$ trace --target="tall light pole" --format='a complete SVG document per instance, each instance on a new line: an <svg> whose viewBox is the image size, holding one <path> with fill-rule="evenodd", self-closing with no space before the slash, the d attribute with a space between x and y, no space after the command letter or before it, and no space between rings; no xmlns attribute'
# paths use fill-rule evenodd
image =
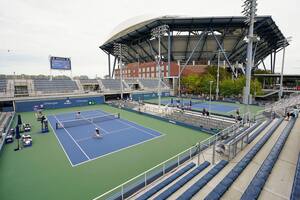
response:
<svg viewBox="0 0 300 200"><path fill-rule="evenodd" d="M251 73L253 63L252 62L253 57L252 55L253 41L255 38L253 34L254 30L254 26L257 9L257 0L245 0L244 2L242 14L244 14L246 18L245 22L249 27L247 41L248 39L247 53L247 57L246 76L246 84L244 92L244 103L247 105L247 109L250 102L251 97L250 93Z"/></svg>
<svg viewBox="0 0 300 200"><path fill-rule="evenodd" d="M283 74L285 62L285 51L286 45L287 47L290 41L291 41L291 37L287 37L289 38L286 38L282 41L284 46L283 45L283 50L282 65L281 71L280 82L279 98L279 99L280 101L283 95Z"/></svg>
<svg viewBox="0 0 300 200"><path fill-rule="evenodd" d="M216 100L220 99L219 98L219 79L220 73L219 75L220 65L220 50L218 50L218 63L217 72L217 76L216 91Z"/></svg>
<svg viewBox="0 0 300 200"><path fill-rule="evenodd" d="M114 55L118 57L119 59L119 69L120 83L120 87L121 99L123 99L123 90L124 92L123 85L123 65L122 60L124 57L124 53L126 52L127 48L124 44L118 43L114 43Z"/></svg>
<svg viewBox="0 0 300 200"><path fill-rule="evenodd" d="M209 104L209 114L211 111L211 98L212 100L211 96L212 90L212 85L213 81L210 81L210 91Z"/></svg>
<svg viewBox="0 0 300 200"><path fill-rule="evenodd" d="M169 30L169 26L167 25L161 25L151 30L152 36L156 38L158 38L158 55L156 57L157 66L158 70L158 80L159 78L158 87L158 102L159 108L161 105L161 83L162 79L161 74L161 36L163 36Z"/></svg>

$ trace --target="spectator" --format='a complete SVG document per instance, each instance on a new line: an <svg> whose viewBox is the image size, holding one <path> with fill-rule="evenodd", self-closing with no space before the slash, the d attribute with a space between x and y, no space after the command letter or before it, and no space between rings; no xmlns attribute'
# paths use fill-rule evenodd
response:
<svg viewBox="0 0 300 200"><path fill-rule="evenodd" d="M289 121L290 115L290 113L288 111L286 115L286 120Z"/></svg>

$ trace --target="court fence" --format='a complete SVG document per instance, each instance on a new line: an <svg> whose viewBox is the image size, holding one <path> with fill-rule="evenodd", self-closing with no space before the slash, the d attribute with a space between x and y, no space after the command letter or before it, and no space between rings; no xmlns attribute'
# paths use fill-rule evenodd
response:
<svg viewBox="0 0 300 200"><path fill-rule="evenodd" d="M193 159L197 156L198 160L197 164L200 165L200 158L201 152L215 144L219 140L220 140L223 135L227 135L234 131L235 131L243 125L243 121L240 121L210 137L202 141L201 141L189 148L170 158L163 162L140 174L131 179L112 189L99 196L94 198L93 200L121 200L126 199L155 181L161 178L168 173L174 171L184 163ZM212 164L215 164L215 156L213 153L212 158Z"/></svg>

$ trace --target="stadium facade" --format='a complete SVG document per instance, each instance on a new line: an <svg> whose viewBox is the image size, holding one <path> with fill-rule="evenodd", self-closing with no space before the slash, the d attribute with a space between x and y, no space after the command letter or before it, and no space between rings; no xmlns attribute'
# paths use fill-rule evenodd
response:
<svg viewBox="0 0 300 200"><path fill-rule="evenodd" d="M161 38L161 50L162 60L164 67L163 72L164 77L173 77L178 75L178 68L184 67L193 71L200 67L217 64L218 56L218 52L220 52L220 58L227 67L232 71L244 73L244 66L246 62L246 55L247 43L246 38L248 27L245 23L246 17L190 17L168 16L164 16L146 20L142 20L133 25L129 26L114 34L105 42L99 47L108 55L108 77L119 76L119 70L117 65L118 57L114 52L114 43L120 43L126 45L127 49L123 56L123 61L127 64L124 68L124 73L125 77L155 77L158 70L154 70L155 64L155 58L158 54L158 41L152 36L152 30L157 27L163 25L168 25L168 30ZM254 33L258 39L254 42L254 70L261 64L266 71L269 65L271 70L274 74L276 59L276 55L285 45L283 41L285 38L273 20L271 16L257 16L255 24ZM268 66L264 61L269 55L271 58L271 62ZM112 56L114 57L113 62L110 61Z"/></svg>

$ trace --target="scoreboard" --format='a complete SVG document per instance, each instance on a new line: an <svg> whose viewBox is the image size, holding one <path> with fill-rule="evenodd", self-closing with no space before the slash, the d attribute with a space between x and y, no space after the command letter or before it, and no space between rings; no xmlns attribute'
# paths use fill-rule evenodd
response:
<svg viewBox="0 0 300 200"><path fill-rule="evenodd" d="M70 58L60 57L50 57L50 65L51 69L62 70L71 70L71 60Z"/></svg>

